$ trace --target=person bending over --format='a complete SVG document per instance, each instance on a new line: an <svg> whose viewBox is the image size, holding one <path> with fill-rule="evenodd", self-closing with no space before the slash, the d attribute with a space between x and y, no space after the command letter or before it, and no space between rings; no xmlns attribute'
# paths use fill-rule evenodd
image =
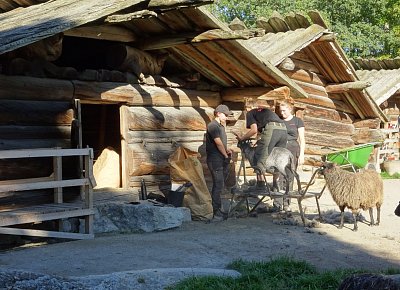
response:
<svg viewBox="0 0 400 290"><path fill-rule="evenodd" d="M246 128L249 129L243 136L236 134L237 141L241 141L249 139L259 132L260 136L256 143L256 145L253 168L255 169L258 176L257 185L265 186L264 181L258 177L266 172L266 160L274 147L281 147L286 148L287 138L287 131L284 123L275 112L271 111L265 101L257 100L253 109L249 110L246 114Z"/></svg>

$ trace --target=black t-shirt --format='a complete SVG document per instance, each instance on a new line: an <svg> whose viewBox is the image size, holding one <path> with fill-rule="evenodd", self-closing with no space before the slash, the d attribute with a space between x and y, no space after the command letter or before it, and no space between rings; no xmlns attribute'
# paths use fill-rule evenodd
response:
<svg viewBox="0 0 400 290"><path fill-rule="evenodd" d="M262 108L264 109L253 109L249 111L246 115L246 128L248 128L249 129L252 124L257 124L258 131L261 132L264 127L270 122L274 122L283 123L283 122L276 113L266 108Z"/></svg>
<svg viewBox="0 0 400 290"><path fill-rule="evenodd" d="M298 128L304 127L304 123L303 120L295 116L294 115L292 119L288 121L284 121L285 124L287 128L288 140L289 141L298 139Z"/></svg>
<svg viewBox="0 0 400 290"><path fill-rule="evenodd" d="M214 155L215 156L220 156L221 158L225 158L222 154L218 149L214 141L214 139L219 137L221 140L225 148L227 148L227 136L225 131L225 127L217 122L218 121L214 120L209 123L207 127L206 138L206 152L208 156Z"/></svg>

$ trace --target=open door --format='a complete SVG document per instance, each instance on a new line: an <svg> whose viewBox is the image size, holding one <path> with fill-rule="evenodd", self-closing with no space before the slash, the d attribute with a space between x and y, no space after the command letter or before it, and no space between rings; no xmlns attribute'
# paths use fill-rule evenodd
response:
<svg viewBox="0 0 400 290"><path fill-rule="evenodd" d="M94 171L97 170L97 175L95 174L97 184L101 187L121 187L121 149L120 126L119 105L111 104L80 104L81 128L81 145L83 148L88 147L93 148L94 156ZM109 186L110 182L102 179L109 179L107 178L113 179L113 186ZM117 177L117 183L115 180ZM105 186L100 185L105 184Z"/></svg>

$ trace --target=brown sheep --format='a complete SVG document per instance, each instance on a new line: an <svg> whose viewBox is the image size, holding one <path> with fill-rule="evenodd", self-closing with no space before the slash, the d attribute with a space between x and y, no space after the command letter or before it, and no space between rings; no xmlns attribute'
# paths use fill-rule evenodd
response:
<svg viewBox="0 0 400 290"><path fill-rule="evenodd" d="M346 207L351 210L354 220L354 226L353 231L357 231L358 229L356 216L359 210L369 210L370 220L370 226L379 225L380 221L380 209L383 202L383 183L381 177L376 171L368 170L356 173L344 170L334 163L326 162L323 165L321 170L325 178L328 187L334 200L339 207L341 214L341 220L339 228L343 228L344 218L344 210ZM373 214L373 207L377 207L377 224L374 223Z"/></svg>

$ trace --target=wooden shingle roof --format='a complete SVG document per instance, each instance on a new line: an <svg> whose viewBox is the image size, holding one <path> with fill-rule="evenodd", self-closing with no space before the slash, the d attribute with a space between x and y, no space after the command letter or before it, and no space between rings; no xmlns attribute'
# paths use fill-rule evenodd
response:
<svg viewBox="0 0 400 290"><path fill-rule="evenodd" d="M168 52L172 58L182 65L201 73L206 78L223 87L265 86L274 88L284 85L290 87L293 97L302 98L307 97L306 93L294 82L277 68L253 50L249 49L236 39L244 36L235 36L228 26L215 18L205 9L197 6L210 2L205 0L174 0L170 1L116 0L99 1L95 0L58 0L13 10L0 14L1 20L6 25L0 28L0 54L23 46L62 31L66 36L83 37L126 42L135 47L145 50ZM84 12L78 13L79 6L84 7ZM60 3L64 3L65 10L61 10ZM168 3L170 7L162 7L162 3ZM41 11L49 12L42 16ZM21 22L15 20L19 19L26 19ZM53 7L58 3L58 8Z"/></svg>
<svg viewBox="0 0 400 290"><path fill-rule="evenodd" d="M274 13L269 19L262 18L257 21L257 26L265 29L266 36L253 38L243 42L247 42L261 54L272 60L274 66L297 51L302 50L318 69L321 74L331 83L342 83L358 81L359 79L352 64L335 38L334 34L327 29L327 25L317 11L312 11L308 13L308 18L303 15L296 13L291 13L284 17L278 13ZM378 117L387 119L368 91L351 91L341 94L343 100L349 104L359 114L361 118L373 118ZM271 45L273 37L277 39L278 44Z"/></svg>
<svg viewBox="0 0 400 290"><path fill-rule="evenodd" d="M400 58L393 59L380 60L370 59L356 59L352 61L357 69L356 72L360 79L371 83L371 86L366 89L371 96L378 105L380 105L385 101L394 95L400 95Z"/></svg>

